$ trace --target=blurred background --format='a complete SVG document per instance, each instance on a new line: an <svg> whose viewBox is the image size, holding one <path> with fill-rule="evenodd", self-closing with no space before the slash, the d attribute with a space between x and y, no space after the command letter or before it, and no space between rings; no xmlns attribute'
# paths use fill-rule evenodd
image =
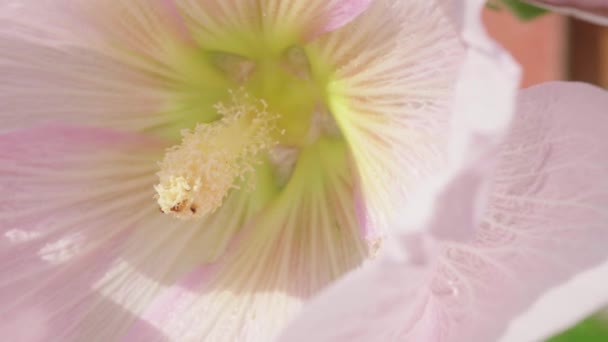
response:
<svg viewBox="0 0 608 342"><path fill-rule="evenodd" d="M503 9L488 9L484 12L484 19L489 31L502 45L506 47L523 66L524 72L523 87L546 81L557 80L576 80L592 83L608 89L608 27L603 27L577 20L550 13L526 20L518 18L510 11Z"/></svg>
<svg viewBox="0 0 608 342"><path fill-rule="evenodd" d="M506 48L507 48L523 67L523 78L522 87L527 87L543 82L557 80L571 80L582 81L608 88L608 27L602 27L552 13L546 13L533 18L523 19L507 9L487 8L484 14L484 20L490 34ZM595 314L579 324L546 341L548 342L608 342L608 309Z"/></svg>

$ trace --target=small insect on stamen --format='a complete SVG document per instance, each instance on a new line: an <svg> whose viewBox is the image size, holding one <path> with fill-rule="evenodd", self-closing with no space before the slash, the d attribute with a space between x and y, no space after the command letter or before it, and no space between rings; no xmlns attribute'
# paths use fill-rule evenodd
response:
<svg viewBox="0 0 608 342"><path fill-rule="evenodd" d="M170 211L175 212L181 212L186 207L187 201L185 200L183 201L182 201L170 208Z"/></svg>

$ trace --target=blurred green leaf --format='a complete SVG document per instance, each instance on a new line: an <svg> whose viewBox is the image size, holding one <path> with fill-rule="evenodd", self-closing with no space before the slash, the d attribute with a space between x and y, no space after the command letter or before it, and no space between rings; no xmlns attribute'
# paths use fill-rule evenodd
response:
<svg viewBox="0 0 608 342"><path fill-rule="evenodd" d="M604 342L608 341L608 321L596 317L592 317L583 321L574 327L558 335L547 340L547 342Z"/></svg>
<svg viewBox="0 0 608 342"><path fill-rule="evenodd" d="M487 6L492 9L499 10L502 8L506 8L515 14L519 18L525 21L534 19L542 15L547 13L548 11L520 0L491 0L487 2Z"/></svg>

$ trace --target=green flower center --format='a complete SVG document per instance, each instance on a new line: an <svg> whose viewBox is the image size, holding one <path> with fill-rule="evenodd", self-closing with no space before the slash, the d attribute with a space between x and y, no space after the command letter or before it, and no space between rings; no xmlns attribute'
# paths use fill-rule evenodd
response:
<svg viewBox="0 0 608 342"><path fill-rule="evenodd" d="M183 218L204 216L218 209L231 189L243 186L243 182L262 163L270 163L281 173L289 173L290 167L298 158L273 158L279 152L290 151L295 155L327 138L343 144L340 132L326 104L331 102L327 91L332 69L311 56L311 52L299 45L267 44L260 40L259 44L226 45L224 50L198 50L190 48L177 49L175 66L177 73L175 97L168 110L176 116L176 126L169 131L173 138L184 126L195 129L184 132L181 145L170 148L161 164L160 181L156 188L158 201L162 211ZM281 176L289 180L290 174Z"/></svg>

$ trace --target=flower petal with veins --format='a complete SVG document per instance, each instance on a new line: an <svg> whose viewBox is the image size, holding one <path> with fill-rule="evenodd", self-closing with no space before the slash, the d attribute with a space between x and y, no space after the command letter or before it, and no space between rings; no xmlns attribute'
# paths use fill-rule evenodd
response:
<svg viewBox="0 0 608 342"><path fill-rule="evenodd" d="M394 221L401 208L395 207L409 202L415 193L420 189L444 167L450 101L464 49L451 22L451 18L438 7L441 1L403 1L383 0L374 2L359 18L343 28L321 38L315 42L312 51L338 68L336 80L331 82L329 91L333 96L328 106L351 149L360 175L361 220L367 239L374 240L386 234L386 226ZM399 184L393 182L398 176Z"/></svg>
<svg viewBox="0 0 608 342"><path fill-rule="evenodd" d="M348 193L352 185L348 172L340 165L346 161L334 158L330 150L344 147L328 141L324 143L330 145L314 147L304 152L294 171L296 175L303 173L314 176L310 182L290 182L277 200L268 203L263 214L251 221L229 245L225 254L214 264L200 266L165 292L141 315L144 321L161 328L166 335L177 341L207 339L225 341L249 339L263 341L268 341L293 313L297 311L303 302L325 284L330 282L344 272L357 266L365 254L366 247L355 228L355 218L348 209L352 204L352 196ZM135 326L127 337L138 341L141 337L139 327ZM334 159L328 165L324 162L308 163L308 159L315 161L320 158L328 163L328 158ZM233 317L227 320L218 319L226 316ZM310 165L326 165L321 168Z"/></svg>
<svg viewBox="0 0 608 342"><path fill-rule="evenodd" d="M147 137L136 136L99 129L58 126L44 126L0 135L0 173L4 195L0 200L0 231L2 235L0 242L0 297L2 301L0 330L11 333L12 338L32 333L39 334L34 340L66 339L75 338L89 329L98 329L99 336L109 336L113 333L99 328L86 314L92 309L109 320L120 314L126 323L137 319L136 313L125 312L123 307L105 299L90 288L127 250L126 245L136 223L153 213L155 208L148 203L152 194L147 183L153 180L155 168L154 158L161 143ZM15 233L28 238L14 240ZM30 324L40 325L34 332Z"/></svg>
<svg viewBox="0 0 608 342"><path fill-rule="evenodd" d="M526 281L528 289L546 289L548 285L556 288L540 295L539 306L526 307L523 313L513 324L503 341L535 340L549 337L599 309L608 302L608 293L602 285L608 282L608 193L608 148L605 137L608 131L608 116L604 109L608 104L608 92L588 85L570 83L551 83L524 90L520 96L520 111L523 115L518 116L506 149L497 179L497 187L492 209L487 222L495 225L491 233L515 240L498 249L496 245L488 249L488 256L499 256L510 264L513 269L521 269L524 262L527 274L518 276ZM512 212L510 222L503 220L505 213ZM533 256L528 259L516 259L514 255Z"/></svg>
<svg viewBox="0 0 608 342"><path fill-rule="evenodd" d="M454 143L464 148L452 150L452 165L464 161L464 169L482 170L483 182L491 185L484 191L453 186L439 189L439 204L426 210L441 219L415 222L395 236L396 247L405 258L395 259L389 255L353 272L315 298L282 334L282 340L351 341L388 340L421 341L490 341L501 337L512 319L521 313L544 292L586 269L592 268L583 279L605 282L608 276L601 263L607 261L608 223L608 187L605 183L608 173L608 145L603 137L608 133L608 118L602 110L608 105L608 93L592 87L573 84L550 84L523 91L518 102L517 114L505 141L499 146L505 125L487 130L494 122L486 120L477 109L500 110L503 114L498 120L509 118L509 92L487 92L493 98L484 98L481 106L468 107L476 84L481 85L489 75L474 68L467 69L465 61L459 97L464 107L456 107ZM540 320L534 311L523 316L505 338L515 336L516 341L537 339L588 313L607 299L605 291L591 291L595 296L574 306L563 299L575 289L594 288L598 284L578 282L576 280L548 293L549 301L543 301L542 305L564 313L557 321ZM458 231L475 232L473 240L449 241L453 235L434 235L448 240L440 242L442 253L426 248L426 258L412 258L409 232L416 230L442 232L453 217L455 224L477 223L475 219L459 219L468 216L482 218L477 227L449 227ZM493 52L475 44L481 36L475 27L478 19L467 23L474 13L463 15L465 37L480 51ZM470 54L473 62L478 57L492 65L501 64L501 53ZM451 173L449 185L469 181L465 173ZM484 210L476 214L472 201L485 201ZM475 194L462 197L462 201L444 201L459 197L464 191ZM509 80L509 68L495 69ZM503 83L488 82L484 85L509 86ZM490 161L491 167L475 168ZM458 115L458 108L467 110L462 115ZM526 324L526 317L532 318L531 324Z"/></svg>
<svg viewBox="0 0 608 342"><path fill-rule="evenodd" d="M399 338L408 341L415 341L421 329L432 329L420 336L433 336L433 341L489 341L500 337L512 319L523 313L503 341L536 340L550 335L599 308L608 298L608 294L596 286L608 280L605 264L608 259L608 251L605 247L608 240L608 186L605 181L608 174L608 146L604 138L608 131L608 118L603 111L608 102L608 92L588 86L554 83L522 91L516 118L502 150L487 208L474 240L469 243L444 242L440 258L415 272L416 263L398 264L382 261L367 266L336 284L314 301L285 336L285 340L297 341L296 335L309 336L314 324L315 341L358 340L365 341L373 338ZM360 289L361 293L380 285L389 274L394 278L395 290L375 291L363 302L352 302L349 295ZM381 303L394 303L410 315L396 321L392 318L396 312L383 307ZM412 285L408 282L421 271L435 274L430 282ZM538 308L534 306L527 312L528 306L549 289L556 286ZM595 296L580 302L573 298L573 289ZM561 283L587 269L591 271L582 275L584 282ZM560 312L559 319L540 318L538 312ZM353 317L345 320L343 314L333 317L335 307ZM340 331L335 329L336 320L342 322ZM423 309L410 307L423 302ZM451 203L454 211L462 204ZM579 113L585 113L586 119L581 119Z"/></svg>

